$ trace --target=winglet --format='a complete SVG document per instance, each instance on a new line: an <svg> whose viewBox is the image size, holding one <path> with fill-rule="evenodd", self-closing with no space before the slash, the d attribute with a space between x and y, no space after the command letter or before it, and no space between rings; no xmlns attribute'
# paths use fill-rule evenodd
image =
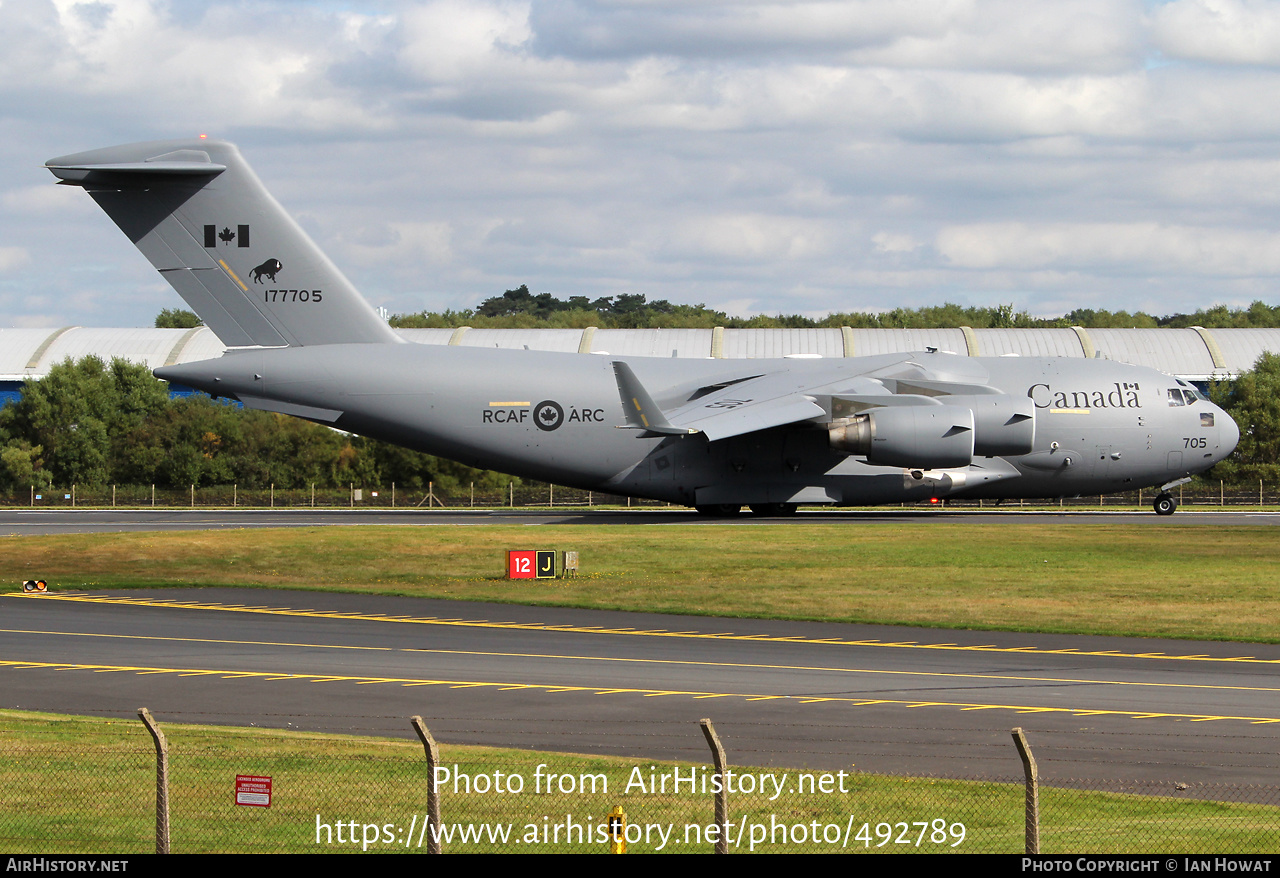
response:
<svg viewBox="0 0 1280 878"><path fill-rule="evenodd" d="M654 434L667 435L685 435L698 432L697 430L677 427L670 424L661 410L654 402L629 366L625 362L614 361L612 365L615 373L622 405L627 421L625 428L640 429Z"/></svg>

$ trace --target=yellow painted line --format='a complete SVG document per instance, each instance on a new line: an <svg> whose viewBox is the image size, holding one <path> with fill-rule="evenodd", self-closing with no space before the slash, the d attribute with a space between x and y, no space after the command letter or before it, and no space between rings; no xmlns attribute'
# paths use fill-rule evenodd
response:
<svg viewBox="0 0 1280 878"><path fill-rule="evenodd" d="M92 633L58 632L18 629L0 629L0 633L84 637L202 643L225 645L276 646L315 649L350 649L372 651L391 651L437 655L522 659L537 659L673 666L731 668L754 670L775 670L990 681L1210 690L1228 692L1280 692L1280 687L1223 685L1174 682L1136 681L1097 678L1038 676L1006 674L987 674L832 666L709 661L542 653L523 653L468 650L347 646L327 644L257 641L243 641Z"/></svg>
<svg viewBox="0 0 1280 878"><path fill-rule="evenodd" d="M220 639L190 638L137 635L16 629L0 629L1 634L18 634L136 640L165 642L204 643L223 645L271 646L286 647L336 649L370 651L400 651L393 647L380 647L269 641L247 641Z"/></svg>
<svg viewBox="0 0 1280 878"><path fill-rule="evenodd" d="M993 644L962 646L946 643L937 643L797 637L792 635L674 632L663 629L606 628L565 624L507 622L426 617L389 617L378 614L320 612L283 607L263 608L246 608L217 603L185 603L179 606L167 601L75 593L31 594L15 592L0 594L4 597L49 601L63 601L113 605L141 606L315 618L335 618L389 623L510 630L674 638L747 642L766 642L826 646L848 646L939 651L989 652L994 654L1091 656L1171 661L1280 665L1280 659L1260 659L1253 656L1209 657L1202 654L1155 654L1143 652L1126 653L1115 650L1084 651L1077 648L1047 649L1028 646L1000 647Z"/></svg>
<svg viewBox="0 0 1280 878"><path fill-rule="evenodd" d="M724 697L748 700L787 700L801 704L822 703L855 706L894 705L911 708L938 707L963 710L976 709L1008 710L1017 713L1052 713L1076 716L1110 716L1141 719L1158 718L1201 721L1233 720L1259 724L1280 723L1277 717L1237 716L1059 707L938 701L875 699L841 696L818 697L708 691L579 686L499 681L474 681L330 675L284 674L277 671L235 671L227 669L190 669L131 666L0 661L0 667L13 670L70 669L97 673L172 674L179 676L219 676L225 679L259 679L264 681L345 682L360 684L434 685L455 688L488 688L500 691L516 689L539 689L549 693L628 694L645 697L682 696L692 698Z"/></svg>
<svg viewBox="0 0 1280 878"><path fill-rule="evenodd" d="M249 292L247 287L222 259L218 259L219 263L227 273L244 292Z"/></svg>

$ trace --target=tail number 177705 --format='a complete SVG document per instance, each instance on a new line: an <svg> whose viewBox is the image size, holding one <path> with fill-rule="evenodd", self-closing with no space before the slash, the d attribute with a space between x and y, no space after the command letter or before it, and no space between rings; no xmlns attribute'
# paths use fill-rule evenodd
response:
<svg viewBox="0 0 1280 878"><path fill-rule="evenodd" d="M322 302L322 290L274 289L264 290L264 302Z"/></svg>

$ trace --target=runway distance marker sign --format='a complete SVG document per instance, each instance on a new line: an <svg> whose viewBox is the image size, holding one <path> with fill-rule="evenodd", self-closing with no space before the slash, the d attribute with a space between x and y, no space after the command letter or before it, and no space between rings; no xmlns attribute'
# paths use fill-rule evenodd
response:
<svg viewBox="0 0 1280 878"><path fill-rule="evenodd" d="M555 550L508 550L507 555L507 573L509 579L539 579L554 578L556 574Z"/></svg>

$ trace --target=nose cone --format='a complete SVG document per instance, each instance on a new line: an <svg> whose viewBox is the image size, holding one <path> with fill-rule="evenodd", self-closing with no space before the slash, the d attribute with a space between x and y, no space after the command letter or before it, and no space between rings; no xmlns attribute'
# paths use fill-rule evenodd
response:
<svg viewBox="0 0 1280 878"><path fill-rule="evenodd" d="M1219 409L1216 418L1219 428L1219 445L1215 455L1215 461L1224 459L1232 453L1238 443L1240 435L1239 427L1227 412Z"/></svg>

